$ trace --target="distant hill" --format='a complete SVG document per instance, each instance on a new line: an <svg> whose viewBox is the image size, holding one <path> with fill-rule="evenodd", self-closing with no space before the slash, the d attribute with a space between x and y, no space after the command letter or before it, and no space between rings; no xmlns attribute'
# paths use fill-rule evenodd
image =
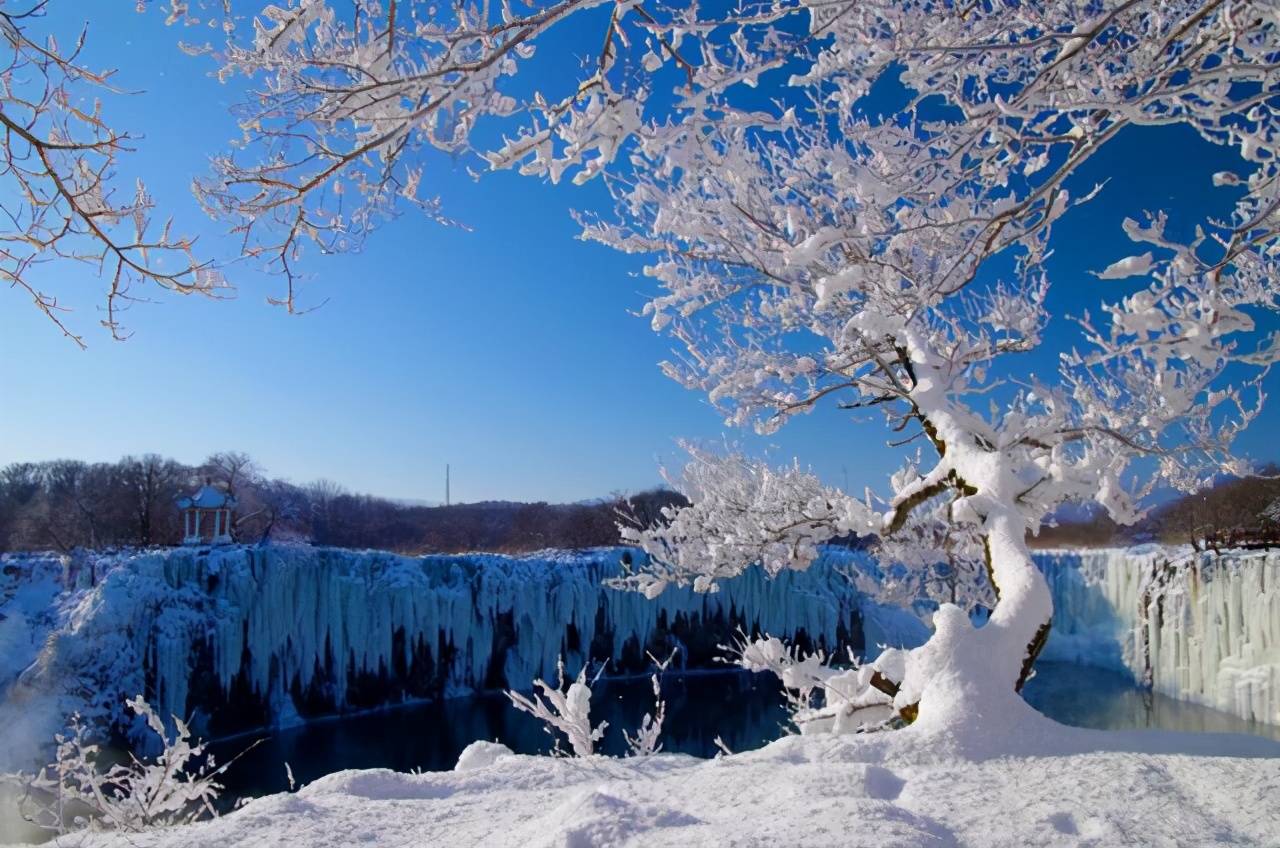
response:
<svg viewBox="0 0 1280 848"><path fill-rule="evenodd" d="M637 521L651 523L664 505L685 502L679 494L661 489L570 504L487 501L447 506L424 500L387 498L350 492L329 480L300 485L267 477L248 455L230 452L211 455L201 466L188 466L158 455L131 456L114 463L89 463L73 460L12 464L0 470L0 551L45 550L171 545L180 542L179 514L174 499L208 480L218 489L232 493L238 501L232 533L235 541L251 543L269 539L306 541L339 547L380 549L406 553L485 551L519 553L545 548L578 548L618 544L618 513L634 514Z"/></svg>

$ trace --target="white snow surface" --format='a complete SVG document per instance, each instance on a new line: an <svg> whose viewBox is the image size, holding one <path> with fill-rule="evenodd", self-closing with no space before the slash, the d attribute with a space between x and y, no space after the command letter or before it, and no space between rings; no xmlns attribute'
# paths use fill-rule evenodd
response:
<svg viewBox="0 0 1280 848"><path fill-rule="evenodd" d="M611 846L861 846L873 848L940 846L1274 846L1280 843L1280 744L1251 736L1088 731L1056 725L1011 697L986 734L905 730L855 736L790 736L755 751L709 760L666 754L633 759L531 757L494 752L454 772L405 774L380 769L333 773L292 794L269 795L215 821L145 834L76 834L57 843L80 848L225 848L230 845L311 848L450 846L589 848Z"/></svg>
<svg viewBox="0 0 1280 848"><path fill-rule="evenodd" d="M1280 725L1280 551L1226 551L1219 555L1153 546L1139 548L1044 552L1036 557L1049 583L1055 607L1052 632L1042 658L1084 663L1126 671L1165 695L1193 701L1248 719ZM1174 560L1184 563L1177 570L1165 568Z"/></svg>

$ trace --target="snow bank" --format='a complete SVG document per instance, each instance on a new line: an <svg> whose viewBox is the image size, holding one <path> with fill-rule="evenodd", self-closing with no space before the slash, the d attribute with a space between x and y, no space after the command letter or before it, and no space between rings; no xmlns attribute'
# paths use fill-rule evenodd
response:
<svg viewBox="0 0 1280 848"><path fill-rule="evenodd" d="M788 637L801 635L830 649L845 641L861 647L859 595L845 573L866 563L864 553L830 547L806 572L786 572L771 580L754 568L707 595L674 588L652 601L637 593L606 589L601 582L622 572L623 548L551 553L525 557L482 555L403 557L391 553L287 546L168 550L118 557L99 569L99 585L63 594L54 605L57 625L12 693L44 692L59 696L63 713L72 708L116 718L122 697L145 692L161 714L191 715L199 707L225 717L240 709L242 725L256 722L245 698L261 702L256 720L288 721L297 714L497 687L528 688L535 677L554 678L558 656L563 653L572 672L585 660L644 663L643 649L656 634L671 641L703 639L701 646L685 644L680 656L715 653L715 643L728 641L735 625ZM901 620L885 614L876 619L875 643L916 637L894 632ZM92 693L88 703L75 703L74 693Z"/></svg>
<svg viewBox="0 0 1280 848"><path fill-rule="evenodd" d="M1148 546L1143 548L1044 552L1036 557L1049 582L1055 606L1053 628L1043 658L1085 663L1125 671L1171 697L1194 701L1248 719L1280 725L1280 552L1270 551L1193 554L1185 550Z"/></svg>
<svg viewBox="0 0 1280 848"><path fill-rule="evenodd" d="M265 797L213 822L145 834L78 834L64 841L79 848L218 848L271 845L280 848L343 848L347 846L482 845L494 848L669 846L828 846L836 844L898 848L938 845L1027 846L1280 844L1280 817L1272 814L1280 778L1280 744L1251 737L1146 732L1108 733L1061 727L1026 709L1001 717L1009 722L982 744L967 748L914 729L858 736L787 737L757 751L710 760L671 755L621 760L595 757L584 760L504 755L464 770L411 775L382 770L338 772L320 779L296 793Z"/></svg>

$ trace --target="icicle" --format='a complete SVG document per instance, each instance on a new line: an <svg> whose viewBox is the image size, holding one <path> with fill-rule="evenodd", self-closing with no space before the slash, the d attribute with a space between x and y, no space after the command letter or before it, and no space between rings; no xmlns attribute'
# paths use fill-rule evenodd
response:
<svg viewBox="0 0 1280 848"><path fill-rule="evenodd" d="M1053 630L1044 657L1103 666L1130 672L1135 678L1172 697L1194 701L1247 719L1280 724L1280 553L1229 551L1220 556L1149 547L1140 549L1042 553L1037 557L1053 592L1055 611Z"/></svg>

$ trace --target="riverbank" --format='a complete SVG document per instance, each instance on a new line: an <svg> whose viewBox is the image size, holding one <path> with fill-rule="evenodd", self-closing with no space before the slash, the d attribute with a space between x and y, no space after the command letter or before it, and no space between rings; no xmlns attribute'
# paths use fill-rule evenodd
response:
<svg viewBox="0 0 1280 848"><path fill-rule="evenodd" d="M755 751L705 761L677 754L625 760L597 757L580 760L491 753L470 757L463 772L404 774L385 770L345 771L321 779L295 793L274 794L210 823L142 834L78 834L59 843L90 848L217 848L270 845L285 848L428 845L541 846L828 846L834 844L880 848L947 846L1215 845L1270 846L1280 841L1274 798L1280 791L1280 744L1251 737L1151 732L1096 732L1058 726L1028 709L1002 723L998 736L958 738L907 730L850 737L788 737Z"/></svg>
<svg viewBox="0 0 1280 848"><path fill-rule="evenodd" d="M480 740L500 742L520 754L546 754L554 743L537 720L512 708L505 695L489 693L425 704L407 705L219 742L211 746L220 763L240 754L256 737L262 740L225 775L226 808L240 799L287 791L286 761L295 780L305 784L340 770L382 768L403 772L451 770L467 744ZM1041 663L1022 694L1029 704L1048 717L1063 724L1101 730L1155 730L1223 734L1253 734L1280 742L1280 727L1253 722L1137 687L1125 673L1063 663ZM668 712L661 739L664 752L711 758L718 754L717 737L735 753L761 748L790 731L779 683L773 675L726 670L665 675L661 685ZM597 750L607 755L620 756L628 751L621 730L636 727L654 703L648 679L603 679L593 688L592 719L609 723Z"/></svg>

